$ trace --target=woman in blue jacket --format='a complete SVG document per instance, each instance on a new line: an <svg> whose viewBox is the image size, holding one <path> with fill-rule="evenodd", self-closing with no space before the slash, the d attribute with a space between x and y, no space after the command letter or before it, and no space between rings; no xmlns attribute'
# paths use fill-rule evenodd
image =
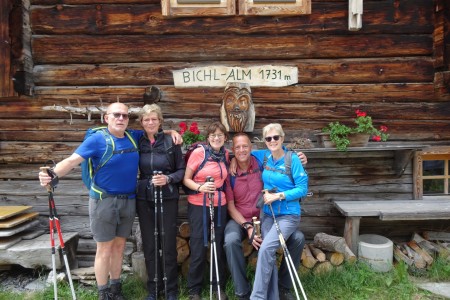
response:
<svg viewBox="0 0 450 300"><path fill-rule="evenodd" d="M292 155L291 169L292 177L286 174L285 163L285 157L286 151L283 147L283 143L285 135L281 125L277 123L273 123L263 127L263 136L268 150L256 151L252 153L262 164L266 160L262 176L264 185L264 189L270 191L265 193L261 228L263 240L259 251L255 277L251 299L259 299L272 300L279 299L278 284L278 272L276 264L276 251L280 247L280 243L277 231L269 205L271 205L281 231L285 240L289 238L291 234L295 232L299 226L301 210L300 205L300 199L307 195L308 185L308 177L297 155Z"/></svg>

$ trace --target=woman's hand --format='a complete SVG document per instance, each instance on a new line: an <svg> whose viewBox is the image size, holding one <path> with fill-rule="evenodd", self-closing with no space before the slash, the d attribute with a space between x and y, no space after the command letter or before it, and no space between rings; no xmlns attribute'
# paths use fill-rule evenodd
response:
<svg viewBox="0 0 450 300"><path fill-rule="evenodd" d="M232 176L236 176L237 170L237 162L235 157L233 157L230 162L229 171L229 172Z"/></svg>
<svg viewBox="0 0 450 300"><path fill-rule="evenodd" d="M206 182L200 187L199 191L205 193L214 193L216 189L215 184L214 182Z"/></svg>
<svg viewBox="0 0 450 300"><path fill-rule="evenodd" d="M271 204L272 202L277 201L281 199L280 194L281 193L271 193L267 192L265 193L264 194L264 203L267 205Z"/></svg>
<svg viewBox="0 0 450 300"><path fill-rule="evenodd" d="M157 175L153 175L152 178L152 184L155 186L163 186L167 184L167 176L163 174L159 174Z"/></svg>

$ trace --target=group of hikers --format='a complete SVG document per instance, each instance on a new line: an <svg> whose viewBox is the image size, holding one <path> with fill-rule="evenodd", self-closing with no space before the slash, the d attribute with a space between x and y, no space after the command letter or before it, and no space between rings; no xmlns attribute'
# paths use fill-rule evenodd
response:
<svg viewBox="0 0 450 300"><path fill-rule="evenodd" d="M179 186L183 185L188 201L188 218L190 230L190 259L187 280L189 299L201 299L206 264L208 241L210 248L210 292L216 299L227 300L224 275L227 266L234 285L234 293L238 299L296 299L291 291L293 286L297 294L295 276L299 284L297 272L305 240L302 232L298 230L300 219L300 199L308 193L308 177L303 167L307 160L303 152L293 153L283 146L285 134L280 123L270 123L262 129L267 150L253 150L249 135L237 132L232 139L232 160L229 151L223 146L230 136L221 122L213 122L206 128L206 142L195 147L186 162L181 149L182 137L177 131L162 129L163 115L160 107L156 104L144 105L139 114L139 121L143 130L127 129L129 119L128 108L125 104L117 102L108 106L104 119L107 124L107 129L97 132L86 138L73 154L55 165L49 173L43 170L39 173L40 185L48 187L54 176L61 177L88 159L92 162L92 181L89 194L89 211L90 225L97 248L94 266L99 299L124 299L121 283L122 262L126 240L129 236L137 213L141 230L147 274L147 300L157 299L162 293L168 300L178 299L178 271L176 242ZM242 248L242 239L247 239L259 253L253 285L248 281L246 263ZM276 263L276 251L281 245L285 253L279 272ZM260 218L261 235L257 235L252 217ZM110 143L114 150L106 163L103 159Z"/></svg>

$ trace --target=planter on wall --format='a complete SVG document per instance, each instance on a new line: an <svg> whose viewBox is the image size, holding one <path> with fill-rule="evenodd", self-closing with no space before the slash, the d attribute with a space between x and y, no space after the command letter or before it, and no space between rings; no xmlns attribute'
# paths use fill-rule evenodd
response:
<svg viewBox="0 0 450 300"><path fill-rule="evenodd" d="M366 147L368 144L370 136L369 134L355 133L357 134L350 134L348 137L350 143L349 147ZM335 144L331 141L329 133L319 133L315 135L318 137L318 143L321 147L328 148L335 148Z"/></svg>

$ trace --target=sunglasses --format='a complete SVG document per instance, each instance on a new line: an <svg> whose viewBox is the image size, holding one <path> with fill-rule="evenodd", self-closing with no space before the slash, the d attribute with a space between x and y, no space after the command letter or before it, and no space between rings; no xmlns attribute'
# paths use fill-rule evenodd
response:
<svg viewBox="0 0 450 300"><path fill-rule="evenodd" d="M265 137L265 141L267 142L271 142L273 138L274 141L278 141L280 139L280 135L273 135L275 136L271 136Z"/></svg>
<svg viewBox="0 0 450 300"><path fill-rule="evenodd" d="M114 118L119 119L121 116L124 119L128 119L129 117L129 115L128 114L114 113L109 113L109 115L113 115Z"/></svg>

